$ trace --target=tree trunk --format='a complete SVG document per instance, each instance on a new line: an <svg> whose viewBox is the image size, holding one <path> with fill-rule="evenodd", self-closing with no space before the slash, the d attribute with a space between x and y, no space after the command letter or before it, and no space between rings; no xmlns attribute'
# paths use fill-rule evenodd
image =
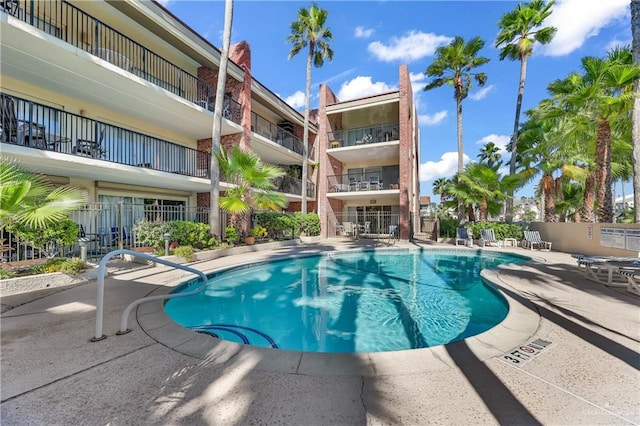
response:
<svg viewBox="0 0 640 426"><path fill-rule="evenodd" d="M521 60L520 77L518 91L513 131L511 141L510 175L514 175L516 172L517 144L518 140L519 122L526 77L527 63L527 57L523 56ZM506 203L506 209L505 220L509 223L511 223L513 218L513 191L509 191Z"/></svg>
<svg viewBox="0 0 640 426"><path fill-rule="evenodd" d="M583 200L583 204L580 213L580 222L587 223L593 223L593 212L595 199L596 185L596 181L594 172L590 172L585 181L585 186Z"/></svg>
<svg viewBox="0 0 640 426"><path fill-rule="evenodd" d="M603 118L599 118L596 140L596 166L595 173L598 208L598 221L602 223L612 223L613 219L612 193L611 186L611 128L608 120Z"/></svg>
<svg viewBox="0 0 640 426"><path fill-rule="evenodd" d="M223 44L221 53L216 92L212 130L212 139L210 169L210 180L211 182L209 223L211 232L216 238L221 239L221 229L219 209L219 193L220 173L218 161L216 155L220 153L222 118L222 113L227 73L228 57L232 27L233 13L233 0L225 0L225 16L223 38Z"/></svg>
<svg viewBox="0 0 640 426"><path fill-rule="evenodd" d="M632 117L632 131L633 153L633 179L634 197L635 223L640 223L640 80L636 80L634 84L634 92L635 96L634 101ZM640 1L632 0L631 5L632 50L633 62L636 66L640 65Z"/></svg>
<svg viewBox="0 0 640 426"><path fill-rule="evenodd" d="M544 222L557 222L557 217L555 211L555 188L553 176L549 174L545 174L542 179L541 183L544 200Z"/></svg>
<svg viewBox="0 0 640 426"><path fill-rule="evenodd" d="M315 44L312 42L309 43L309 54L307 59L306 72L305 108L304 115L303 155L302 174L302 191L301 214L307 214L307 193L308 171L308 159L309 125L310 103L311 79L311 70L313 57L313 53L315 49Z"/></svg>
<svg viewBox="0 0 640 426"><path fill-rule="evenodd" d="M464 165L463 138L462 115L462 99L460 89L456 88L456 99L457 121L457 132L458 154L458 173L461 174L464 172ZM464 203L460 200L458 200L458 217L462 219L464 216Z"/></svg>
<svg viewBox="0 0 640 426"><path fill-rule="evenodd" d="M488 207L487 198L483 196L481 202L479 206L479 221L482 222L486 222L488 217L487 210L488 212Z"/></svg>

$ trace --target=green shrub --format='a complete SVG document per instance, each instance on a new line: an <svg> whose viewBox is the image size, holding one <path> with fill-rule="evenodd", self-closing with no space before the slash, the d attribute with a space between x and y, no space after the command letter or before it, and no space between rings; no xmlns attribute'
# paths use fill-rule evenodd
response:
<svg viewBox="0 0 640 426"><path fill-rule="evenodd" d="M71 219L67 218L51 224L43 228L33 228L21 223L14 223L7 226L7 230L13 233L23 241L28 241L36 247L41 248L48 244L53 244L59 247L69 247L77 243L78 235L78 227ZM53 256L57 250L54 250Z"/></svg>
<svg viewBox="0 0 640 426"><path fill-rule="evenodd" d="M164 233L170 233L171 229L170 222L154 222L144 221L137 224L133 227L136 236L136 240L143 245L153 247L157 249L160 249L164 247Z"/></svg>
<svg viewBox="0 0 640 426"><path fill-rule="evenodd" d="M192 246L191 246L185 245L187 246L180 246L173 250L174 255L182 258L186 261L191 261L193 258L194 254L194 250Z"/></svg>
<svg viewBox="0 0 640 426"><path fill-rule="evenodd" d="M267 237L268 233L266 228L262 226L259 225L255 225L251 230L250 235L258 239L262 239Z"/></svg>
<svg viewBox="0 0 640 426"><path fill-rule="evenodd" d="M177 242L181 246L191 246L196 249L207 249L217 247L218 243L215 237L210 234L210 227L208 224L185 221L171 221L170 224L171 242Z"/></svg>
<svg viewBox="0 0 640 426"><path fill-rule="evenodd" d="M276 239L282 238L287 234L292 234L294 227L294 219L289 215L276 212L266 212L262 213L257 213L253 216L256 223L266 228L269 236Z"/></svg>
<svg viewBox="0 0 640 426"><path fill-rule="evenodd" d="M443 217L439 218L439 234L441 238L455 238L457 229L459 225L459 220L450 216L446 216L448 217Z"/></svg>
<svg viewBox="0 0 640 426"><path fill-rule="evenodd" d="M514 238L518 240L523 239L523 227L518 224L511 224L500 222L477 222L479 223L467 224L467 225L473 232L474 239L480 239L480 231L483 229L493 229L496 239L501 240L507 238Z"/></svg>
<svg viewBox="0 0 640 426"><path fill-rule="evenodd" d="M0 268L0 279L5 279L12 278L15 276L15 272L11 270L7 269Z"/></svg>
<svg viewBox="0 0 640 426"><path fill-rule="evenodd" d="M233 243L237 242L239 238L239 236L238 232L236 228L232 226L227 226L225 230L226 239L228 242Z"/></svg>
<svg viewBox="0 0 640 426"><path fill-rule="evenodd" d="M295 227L294 234L299 235L303 232L308 236L315 236L320 235L320 223L318 215L315 213L311 213L303 214L299 212L296 212L293 217L294 217L294 223Z"/></svg>
<svg viewBox="0 0 640 426"><path fill-rule="evenodd" d="M43 265L31 267L28 271L33 274L60 272L70 275L76 275L88 267L85 262L78 258L55 258L49 260Z"/></svg>

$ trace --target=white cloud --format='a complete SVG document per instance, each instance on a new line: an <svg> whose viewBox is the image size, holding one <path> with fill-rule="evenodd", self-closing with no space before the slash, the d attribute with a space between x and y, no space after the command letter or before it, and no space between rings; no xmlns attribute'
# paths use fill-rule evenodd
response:
<svg viewBox="0 0 640 426"><path fill-rule="evenodd" d="M305 93L301 91L296 91L295 93L289 96L284 99L286 103L287 103L295 109L299 108L304 107L305 103Z"/></svg>
<svg viewBox="0 0 640 426"><path fill-rule="evenodd" d="M419 166L420 175L420 180L421 182L439 178L442 177L449 178L457 173L458 152L446 152L441 157L440 161L427 161ZM472 160L465 154L463 154L463 162L466 164Z"/></svg>
<svg viewBox="0 0 640 426"><path fill-rule="evenodd" d="M490 85L488 86L480 89L469 95L469 98L475 101L477 101L483 99L493 90L495 86L494 85Z"/></svg>
<svg viewBox="0 0 640 426"><path fill-rule="evenodd" d="M433 55L438 47L450 43L453 39L450 37L417 31L414 30L401 37L392 37L387 46L381 42L376 41L369 44L368 49L378 60L385 62L402 61L409 62L421 59L427 56Z"/></svg>
<svg viewBox="0 0 640 426"><path fill-rule="evenodd" d="M424 73L412 73L410 72L409 74L413 93L415 98L419 93L423 92L423 89L426 84L425 81L426 77Z"/></svg>
<svg viewBox="0 0 640 426"><path fill-rule="evenodd" d="M629 19L629 0L558 0L552 8L553 12L545 21L545 25L557 27L557 32L551 43L542 47L542 53L547 56L561 56L569 54L583 45L586 39L598 35L601 28L605 27L618 19Z"/></svg>
<svg viewBox="0 0 640 426"><path fill-rule="evenodd" d="M429 126L434 126L438 124L447 117L447 111L443 110L430 115L428 114L422 114L418 116L419 124Z"/></svg>
<svg viewBox="0 0 640 426"><path fill-rule="evenodd" d="M353 79L342 84L342 85L337 95L339 100L343 101L365 97L396 90L395 86L390 86L383 82L372 82L372 77L368 76L358 76Z"/></svg>
<svg viewBox="0 0 640 426"><path fill-rule="evenodd" d="M503 135L492 134L485 136L476 142L477 145L483 146L492 141L496 146L500 148L499 152L503 159L508 158L510 155L509 151L505 148L510 141L511 137L510 135Z"/></svg>
<svg viewBox="0 0 640 426"><path fill-rule="evenodd" d="M357 38L370 38L374 31L373 29L367 29L362 26L357 26L354 31L354 36Z"/></svg>
<svg viewBox="0 0 640 426"><path fill-rule="evenodd" d="M169 4L171 0L158 0L159 3L166 8Z"/></svg>

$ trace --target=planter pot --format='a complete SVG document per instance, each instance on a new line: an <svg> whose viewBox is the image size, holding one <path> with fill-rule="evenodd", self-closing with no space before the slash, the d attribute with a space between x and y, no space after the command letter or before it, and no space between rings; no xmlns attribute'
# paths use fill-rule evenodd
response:
<svg viewBox="0 0 640 426"><path fill-rule="evenodd" d="M250 245L256 244L255 243L255 237L251 236L247 236L249 237L245 237L245 244Z"/></svg>

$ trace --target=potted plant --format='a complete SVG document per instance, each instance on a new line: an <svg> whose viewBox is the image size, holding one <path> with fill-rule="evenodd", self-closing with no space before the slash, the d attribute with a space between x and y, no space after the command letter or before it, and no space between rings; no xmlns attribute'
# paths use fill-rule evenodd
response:
<svg viewBox="0 0 640 426"><path fill-rule="evenodd" d="M339 148L341 144L340 141L336 140L332 141L330 143L331 148Z"/></svg>

